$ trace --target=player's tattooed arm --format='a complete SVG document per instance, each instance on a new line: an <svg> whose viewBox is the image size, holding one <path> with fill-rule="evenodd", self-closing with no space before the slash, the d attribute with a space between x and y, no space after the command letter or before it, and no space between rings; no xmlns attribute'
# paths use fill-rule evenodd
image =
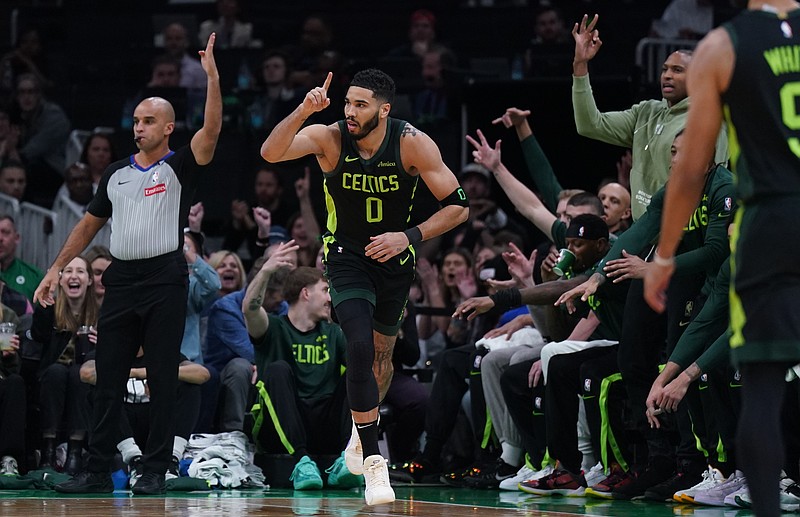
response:
<svg viewBox="0 0 800 517"><path fill-rule="evenodd" d="M409 136L413 137L419 135L423 135L424 133L410 124L408 122L403 129L401 133L401 138L404 137Z"/></svg>

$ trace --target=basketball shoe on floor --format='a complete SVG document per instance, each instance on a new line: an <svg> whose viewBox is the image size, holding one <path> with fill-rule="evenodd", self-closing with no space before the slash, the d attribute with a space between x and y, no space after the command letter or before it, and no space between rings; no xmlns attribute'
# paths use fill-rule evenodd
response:
<svg viewBox="0 0 800 517"><path fill-rule="evenodd" d="M738 491L746 482L743 473L737 470L728 480L714 487L708 489L704 491L700 491L694 494L694 504L713 506L726 506L725 499L728 495Z"/></svg>
<svg viewBox="0 0 800 517"><path fill-rule="evenodd" d="M716 487L727 481L723 474L717 469L709 466L707 470L702 473L702 480L695 485L687 489L678 491L673 495L672 499L677 502L688 503L694 503L694 498L697 493L711 489Z"/></svg>
<svg viewBox="0 0 800 517"><path fill-rule="evenodd" d="M580 497L584 495L586 486L586 482L583 474L574 474L564 469L557 469L551 474L540 479L526 482L520 483L520 490L527 493L541 496L562 495L560 496Z"/></svg>
<svg viewBox="0 0 800 517"><path fill-rule="evenodd" d="M367 505L374 505L392 503L395 499L395 494L390 484L387 461L379 455L372 455L365 459L363 465L363 470L366 487L364 492Z"/></svg>
<svg viewBox="0 0 800 517"><path fill-rule="evenodd" d="M632 482L636 478L631 471L626 472L617 464L613 464L608 476L594 484L588 486L585 492L587 496L595 497L603 499L613 499L612 492L615 488L624 486Z"/></svg>
<svg viewBox="0 0 800 517"><path fill-rule="evenodd" d="M525 465L518 471L516 475L500 482L499 488L502 490L519 491L519 485L521 482L541 479L541 478L551 474L554 470L553 466L548 464L547 466L537 471L532 470L531 468Z"/></svg>

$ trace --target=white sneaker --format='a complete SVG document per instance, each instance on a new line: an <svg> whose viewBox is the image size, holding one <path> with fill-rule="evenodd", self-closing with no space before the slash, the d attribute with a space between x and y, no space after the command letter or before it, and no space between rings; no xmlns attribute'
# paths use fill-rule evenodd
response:
<svg viewBox="0 0 800 517"><path fill-rule="evenodd" d="M363 452L360 440L355 423L353 423L351 436L345 449L345 464L350 472L355 475L362 475L364 472L364 463Z"/></svg>
<svg viewBox="0 0 800 517"><path fill-rule="evenodd" d="M725 501L725 497L737 491L746 483L743 473L739 470L735 470L737 471L726 481L707 490L698 492L694 496L694 503L697 504L713 506L726 506Z"/></svg>
<svg viewBox="0 0 800 517"><path fill-rule="evenodd" d="M687 489L681 490L677 492L673 495L673 499L677 502L690 503L694 503L694 498L697 493L717 487L727 480L721 472L717 469L709 466L707 470L702 473L702 481L695 485Z"/></svg>
<svg viewBox="0 0 800 517"><path fill-rule="evenodd" d="M792 512L800 510L800 497L796 497L793 493L796 489L796 493L800 494L800 490L797 490L797 485L784 471L781 471L779 484L780 496L780 503L782 511ZM748 491L735 497L735 501L738 506L745 508L752 508L752 500Z"/></svg>
<svg viewBox="0 0 800 517"><path fill-rule="evenodd" d="M599 462L588 471L584 473L584 477L586 482L587 487L593 486L601 481L606 478L604 468L601 462Z"/></svg>
<svg viewBox="0 0 800 517"><path fill-rule="evenodd" d="M7 476L17 476L19 473L18 469L18 465L16 459L11 456L3 456L0 460L0 475Z"/></svg>
<svg viewBox="0 0 800 517"><path fill-rule="evenodd" d="M537 471L532 471L532 474L527 477L527 478L519 480L515 486L515 489L520 491L519 484L526 481L534 481L548 476L554 472L554 465L549 464Z"/></svg>
<svg viewBox="0 0 800 517"><path fill-rule="evenodd" d="M364 492L367 505L374 505L392 503L395 499L395 494L390 484L387 461L381 455L372 455L365 459L363 465L363 473L366 486Z"/></svg>
<svg viewBox="0 0 800 517"><path fill-rule="evenodd" d="M499 487L502 490L517 491L519 482L527 480L537 472L524 464L513 477L507 478L500 482Z"/></svg>

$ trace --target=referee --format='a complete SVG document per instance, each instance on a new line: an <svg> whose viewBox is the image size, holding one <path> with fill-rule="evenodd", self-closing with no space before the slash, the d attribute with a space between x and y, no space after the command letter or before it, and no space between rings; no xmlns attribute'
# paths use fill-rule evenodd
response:
<svg viewBox="0 0 800 517"><path fill-rule="evenodd" d="M184 327L188 280L187 266L182 252L183 236L180 223L186 220L199 176L213 157L221 126L222 106L218 72L213 53L215 37L212 33L205 50L199 52L202 66L207 75L207 96L203 126L193 137L190 144L175 151L169 149L169 138L175 127L175 115L171 103L155 96L144 100L134 110L134 140L139 151L128 158L111 164L104 173L95 196L82 220L73 229L61 251L34 294L34 300L44 306L51 305L61 269L84 249L102 226L113 216L110 249L114 259L102 278L107 292L98 322L98 341L96 359L97 383L87 469L74 478L55 487L57 491L68 493L113 492L110 470L118 439L124 389L132 362L139 347L143 345L151 397L151 427L143 459L143 475L132 490L134 494L151 495L165 493L165 474L171 458L180 346Z"/></svg>

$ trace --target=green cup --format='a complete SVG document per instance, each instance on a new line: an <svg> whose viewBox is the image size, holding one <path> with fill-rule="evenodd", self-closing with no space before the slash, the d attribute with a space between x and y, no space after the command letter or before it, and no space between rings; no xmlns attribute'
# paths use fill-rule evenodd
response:
<svg viewBox="0 0 800 517"><path fill-rule="evenodd" d="M553 268L553 272L560 277L564 275L568 270L570 270L575 260L575 255L570 250L566 248L562 248L559 252L558 260L556 264Z"/></svg>

